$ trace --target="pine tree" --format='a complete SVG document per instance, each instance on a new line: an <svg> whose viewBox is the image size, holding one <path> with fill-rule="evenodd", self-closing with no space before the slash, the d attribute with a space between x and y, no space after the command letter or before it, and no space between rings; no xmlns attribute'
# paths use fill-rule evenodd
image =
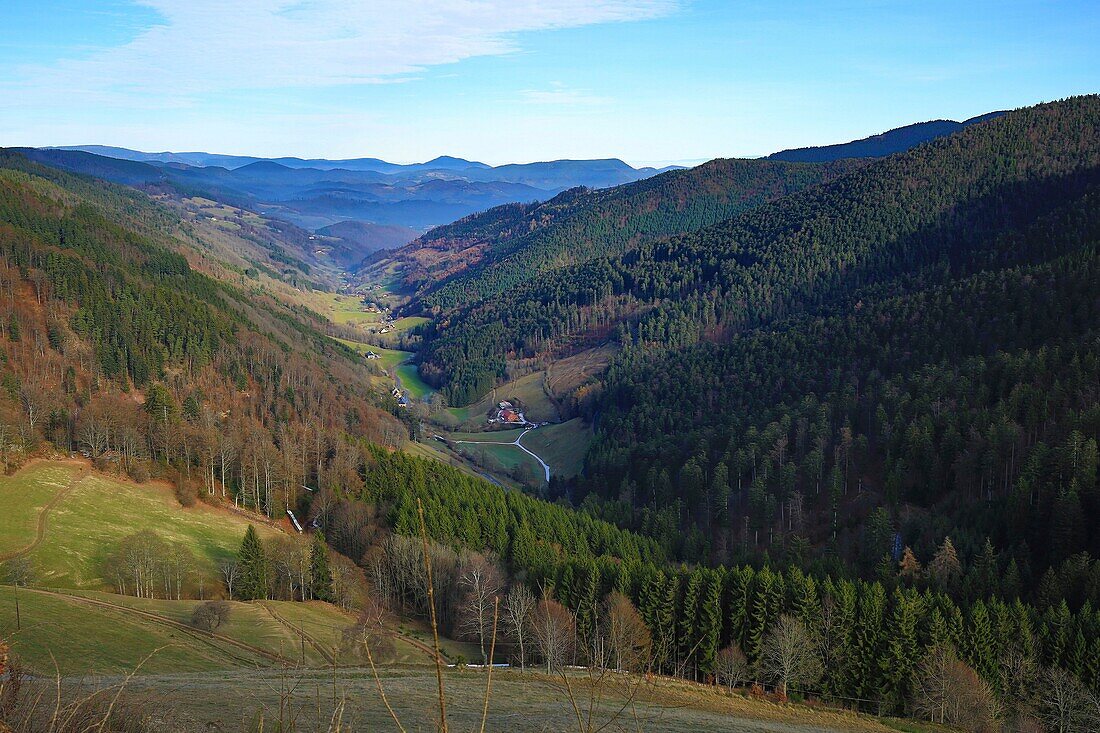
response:
<svg viewBox="0 0 1100 733"><path fill-rule="evenodd" d="M854 639L853 677L856 682L857 696L866 699L876 699L880 693L879 671L879 659L880 649L883 643L883 625L886 603L884 590L879 583L869 583L862 587L859 599Z"/></svg>
<svg viewBox="0 0 1100 733"><path fill-rule="evenodd" d="M756 575L751 596L751 606L748 614L745 652L751 664L758 664L771 614L769 604L775 582L773 573L766 567L760 570Z"/></svg>
<svg viewBox="0 0 1100 733"><path fill-rule="evenodd" d="M238 552L238 562L240 577L237 585L239 598L246 600L266 599L268 595L268 566L266 554L263 546L253 525L249 524Z"/></svg>
<svg viewBox="0 0 1100 733"><path fill-rule="evenodd" d="M729 610L727 619L728 631L728 641L737 645L741 648L745 648L748 628L750 588L752 584L754 572L750 566L732 570L728 573L726 583L726 605Z"/></svg>
<svg viewBox="0 0 1100 733"><path fill-rule="evenodd" d="M685 583L678 621L679 662L686 669L690 668L694 677L696 676L700 633L700 601L702 596L704 581L702 570L697 568L688 575Z"/></svg>
<svg viewBox="0 0 1100 733"><path fill-rule="evenodd" d="M922 614L921 597L913 590L896 589L894 593L893 606L886 630L886 646L881 661L881 672L884 683L884 698L890 708L896 713L903 712L904 702L912 685L913 672L920 660L920 648L916 630Z"/></svg>
<svg viewBox="0 0 1100 733"><path fill-rule="evenodd" d="M312 597L318 600L330 602L334 601L333 580L328 559L328 550L323 532L319 531L314 534L310 554L310 590Z"/></svg>
<svg viewBox="0 0 1100 733"><path fill-rule="evenodd" d="M937 584L941 590L950 593L955 589L962 576L962 567L950 537L946 537L928 566L928 574Z"/></svg>
<svg viewBox="0 0 1100 733"><path fill-rule="evenodd" d="M968 622L961 651L965 660L986 680L994 680L997 662L991 621L985 603L978 599L970 609Z"/></svg>
<svg viewBox="0 0 1100 733"><path fill-rule="evenodd" d="M717 657L722 633L722 590L724 579L721 571L711 570L707 572L705 585L700 600L698 621L700 642L697 657L700 671L705 675L713 675L716 670Z"/></svg>

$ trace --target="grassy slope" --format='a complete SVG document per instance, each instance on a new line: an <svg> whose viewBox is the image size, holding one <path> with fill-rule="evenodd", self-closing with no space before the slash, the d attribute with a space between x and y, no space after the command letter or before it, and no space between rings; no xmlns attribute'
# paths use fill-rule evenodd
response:
<svg viewBox="0 0 1100 733"><path fill-rule="evenodd" d="M368 313L360 297L352 295L344 295L317 291L313 291L304 298L305 302L311 306L314 310L337 324L359 326L381 322L382 316L378 313Z"/></svg>
<svg viewBox="0 0 1100 733"><path fill-rule="evenodd" d="M0 514L0 556L19 551L34 540L41 510L62 491L68 487L79 469L67 464L57 463L37 463L26 468L15 477L0 478L0 493L5 509Z"/></svg>
<svg viewBox="0 0 1100 733"><path fill-rule="evenodd" d="M366 355L368 351L372 351L381 357L378 361L384 369L389 369L398 365L405 361L413 355L412 352L386 348L367 343L338 338L336 340L351 348L362 355Z"/></svg>
<svg viewBox="0 0 1100 733"><path fill-rule="evenodd" d="M584 465L584 457L590 444L595 437L591 426L578 417L557 425L544 426L527 434L522 441L524 446L540 456L550 467L553 475L567 478L579 474Z"/></svg>
<svg viewBox="0 0 1100 733"><path fill-rule="evenodd" d="M38 513L45 496L74 481L73 489L49 512L44 540L27 554L33 564L36 584L54 587L102 589L111 587L102 577L102 562L121 539L141 529L152 529L164 539L185 544L191 549L200 572L212 583L217 581L217 563L235 552L249 522L245 517L200 503L189 510L180 507L169 486L156 482L140 485L108 475L87 472L77 463L41 462L7 477L0 477L0 504L6 508L4 514L21 517L12 530L3 532L4 544L22 548L34 542ZM263 538L275 537L279 531L258 523L257 528Z"/></svg>
<svg viewBox="0 0 1100 733"><path fill-rule="evenodd" d="M447 427L456 428L484 426L487 413L502 400L518 400L525 406L527 418L535 422L559 420L558 411L547 395L543 387L545 370L526 375L494 389L477 402L467 407L449 408L432 418Z"/></svg>
<svg viewBox="0 0 1100 733"><path fill-rule="evenodd" d="M396 368L397 375L400 377L402 388L407 391L412 398L419 399L425 399L436 391L421 379L416 365L412 364L402 364Z"/></svg>
<svg viewBox="0 0 1100 733"><path fill-rule="evenodd" d="M280 705L280 690L293 689L288 705L297 714L297 728L310 731L318 718L326 724L331 717L333 697L343 703L342 722L352 730L393 731L397 729L377 694L375 681L368 670L341 670L335 680L323 671L302 674L264 671L175 675L163 681L154 678L139 678L131 683L135 689L159 689L170 683L200 724L213 723L220 730L245 730L261 705L273 727ZM755 701L703 687L662 680L635 688L632 681L616 680L595 710L593 730L699 733L704 731L794 733L889 730L876 720L865 717ZM577 730L577 720L561 680L536 673L495 671L486 731L515 733ZM380 670L381 684L406 730L415 731L435 730L438 714L435 672L425 668L412 669L391 667ZM478 731L485 688L485 672L477 669L449 669L444 676L448 705L449 728L458 731ZM583 715L588 714L588 698L583 680L576 676L570 679ZM625 706L625 716L602 728L633 693L634 704Z"/></svg>

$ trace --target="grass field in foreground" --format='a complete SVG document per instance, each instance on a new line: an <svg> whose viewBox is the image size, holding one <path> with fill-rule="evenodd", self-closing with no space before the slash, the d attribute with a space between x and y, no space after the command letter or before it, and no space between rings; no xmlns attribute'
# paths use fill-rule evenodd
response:
<svg viewBox="0 0 1100 733"><path fill-rule="evenodd" d="M190 627L191 614L202 601L146 599L95 592L48 592L19 589L21 630L15 628L14 587L0 585L0 635L10 640L18 657L38 674L53 674L55 660L63 674L115 674L133 671L148 655L159 649L142 667L142 673L173 672L270 666L283 663L313 667L330 666L334 657L343 665L362 665L368 661L358 650L342 648L343 632L355 619L330 604L281 601L232 602L229 620L210 635ZM422 648L398 643L398 659L407 663L427 663L429 658Z"/></svg>
<svg viewBox="0 0 1100 733"><path fill-rule="evenodd" d="M130 683L135 691L172 689L179 708L194 718L198 725L226 731L253 730L259 708L273 729L282 702L296 715L296 729L313 730L316 722L329 723L336 699L343 707L341 722L351 730L384 732L398 730L377 693L376 682L369 670L338 670L335 681L330 673L321 670L303 673L269 670L222 672L137 678ZM604 698L595 706L591 730L690 733L718 732L737 733L885 732L888 728L873 718L794 705L781 705L748 699L741 694L661 678L649 684L635 678L613 675L614 682L606 686ZM578 730L576 716L562 681L533 671L496 670L494 674L485 731L516 733ZM382 687L402 724L409 731L436 730L438 718L436 677L432 668L383 667L379 670ZM485 671L480 669L447 669L444 674L449 726L454 731L479 731L485 690ZM579 673L569 677L583 717L588 714L588 686ZM611 720L621 710L625 712L616 720Z"/></svg>
<svg viewBox="0 0 1100 733"><path fill-rule="evenodd" d="M145 673L201 671L239 667L243 664L260 664L263 658L243 650L234 650L214 642L210 643L174 628L156 623L124 611L93 606L63 596L38 593L24 589L19 590L22 629L15 631L14 590L11 586L0 586L0 634L9 640L16 655L37 674L54 675L55 663L63 675L126 673L133 670L149 655L157 651L141 668Z"/></svg>
<svg viewBox="0 0 1100 733"><path fill-rule="evenodd" d="M44 538L27 554L33 566L35 584L53 587L107 589L111 587L103 578L103 561L124 537L144 529L153 530L164 539L186 545L194 556L198 571L203 573L211 587L217 582L217 563L235 553L249 522L245 517L201 503L186 509L179 505L171 488L159 481L138 485L126 480L88 471L81 476L82 466L67 462L40 462L7 477L0 477L0 506L6 507L4 514L20 517L11 535L4 534L6 544L24 547L34 542L37 523L44 497L60 490L57 485L74 482L73 487L49 512ZM277 530L258 523L256 528L264 539L281 534Z"/></svg>

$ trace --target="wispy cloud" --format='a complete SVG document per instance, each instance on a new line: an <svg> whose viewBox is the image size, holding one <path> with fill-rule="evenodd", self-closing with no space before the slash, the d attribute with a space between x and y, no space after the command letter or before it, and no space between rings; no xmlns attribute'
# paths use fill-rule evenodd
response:
<svg viewBox="0 0 1100 733"><path fill-rule="evenodd" d="M410 78L432 67L480 56L507 54L517 49L517 33L659 17L675 9L679 0L317 0L135 0L156 12L160 19L124 45L91 51L78 58L62 59L52 64L18 67L2 87L32 97L36 90L48 90L51 95L75 95L99 102L142 105L236 91L381 83ZM549 93L562 100L569 93L553 90Z"/></svg>
<svg viewBox="0 0 1100 733"><path fill-rule="evenodd" d="M579 107L604 105L614 102L613 98L594 94L589 90L568 88L561 82L551 82L548 89L526 89L519 92L524 101L533 104L569 106Z"/></svg>

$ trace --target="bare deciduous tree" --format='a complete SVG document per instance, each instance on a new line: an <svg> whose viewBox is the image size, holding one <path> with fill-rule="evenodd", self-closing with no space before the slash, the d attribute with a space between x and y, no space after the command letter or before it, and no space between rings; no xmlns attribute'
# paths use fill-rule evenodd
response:
<svg viewBox="0 0 1100 733"><path fill-rule="evenodd" d="M999 711L997 701L989 685L980 678L977 673L958 658L952 648L938 644L929 651L917 670L914 688L914 708L916 713L935 722L958 727L977 733L997 730Z"/></svg>
<svg viewBox="0 0 1100 733"><path fill-rule="evenodd" d="M392 651L392 636L387 629L392 623L392 619L384 604L373 595L364 599L355 623L343 631L342 641L344 648L349 651L369 651L376 660Z"/></svg>
<svg viewBox="0 0 1100 733"><path fill-rule="evenodd" d="M1097 730L1100 725L1100 701L1071 673L1059 668L1050 668L1043 670L1040 679L1039 708L1040 717L1052 733L1086 733Z"/></svg>
<svg viewBox="0 0 1100 733"><path fill-rule="evenodd" d="M736 686L747 680L749 669L747 658L741 649L737 644L732 644L719 651L716 661L716 675L717 681L728 686L731 691Z"/></svg>
<svg viewBox="0 0 1100 733"><path fill-rule="evenodd" d="M764 641L761 656L762 669L776 684L780 697L785 697L790 685L812 684L818 680L822 672L821 662L812 636L798 618L786 614L781 616Z"/></svg>
<svg viewBox="0 0 1100 733"><path fill-rule="evenodd" d="M459 611L458 632L470 638L476 638L479 644L483 664L489 664L486 646L492 633L494 601L502 592L504 584L503 574L493 561L480 555L472 555L468 565L460 576L459 582L463 597Z"/></svg>
<svg viewBox="0 0 1100 733"><path fill-rule="evenodd" d="M220 571L227 590L228 598L232 599L234 596L234 587L239 579L240 575L240 571L238 563L236 559L231 559L224 562L220 565Z"/></svg>
<svg viewBox="0 0 1100 733"><path fill-rule="evenodd" d="M575 623L571 613L562 605L546 596L539 602L532 615L532 635L540 654L544 659L548 673L563 666L571 657L575 636Z"/></svg>
<svg viewBox="0 0 1100 733"><path fill-rule="evenodd" d="M517 583L509 590L504 603L504 620L509 636L517 642L519 650L521 670L525 669L526 661L526 651L525 644L530 631L531 616L536 605L536 599L530 589L522 583Z"/></svg>
<svg viewBox="0 0 1100 733"><path fill-rule="evenodd" d="M651 633L631 601L623 593L613 592L607 598L602 616L601 634L606 640L606 656L615 669L638 672L644 670L652 659L652 640Z"/></svg>

